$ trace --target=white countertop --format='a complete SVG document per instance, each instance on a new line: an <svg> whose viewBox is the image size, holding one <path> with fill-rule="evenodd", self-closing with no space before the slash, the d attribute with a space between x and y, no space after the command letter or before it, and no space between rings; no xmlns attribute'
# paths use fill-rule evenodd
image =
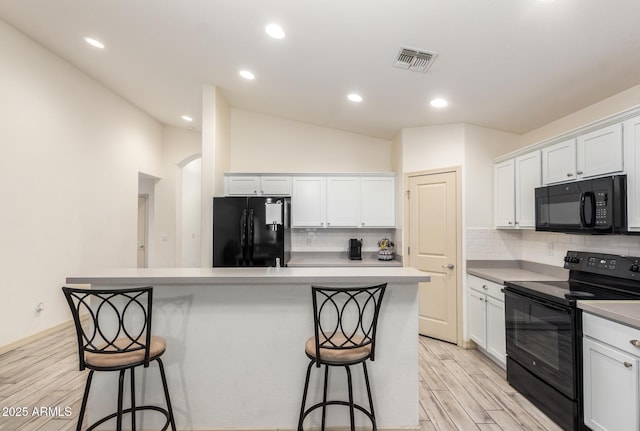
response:
<svg viewBox="0 0 640 431"><path fill-rule="evenodd" d="M320 267L250 268L138 268L103 270L85 274L80 274L66 277L66 282L70 284L114 285L148 284L153 285L187 285L240 284L249 285L314 283L318 284L327 283L379 283L384 282L407 283L430 282L429 274L410 267L357 267L340 267L324 268Z"/></svg>
<svg viewBox="0 0 640 431"><path fill-rule="evenodd" d="M640 330L640 300L593 300L589 301L577 301L578 308L595 315L621 323L635 328Z"/></svg>
<svg viewBox="0 0 640 431"><path fill-rule="evenodd" d="M473 275L501 284L502 284L506 281L559 281L566 280L566 277L547 274L523 269L515 268L469 268L466 273Z"/></svg>

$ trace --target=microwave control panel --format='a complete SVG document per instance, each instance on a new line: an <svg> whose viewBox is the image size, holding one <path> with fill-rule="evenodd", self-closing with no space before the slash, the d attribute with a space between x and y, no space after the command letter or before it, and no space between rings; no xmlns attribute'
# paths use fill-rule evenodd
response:
<svg viewBox="0 0 640 431"><path fill-rule="evenodd" d="M607 226L611 223L608 220L608 197L606 192L602 191L595 191L595 226Z"/></svg>

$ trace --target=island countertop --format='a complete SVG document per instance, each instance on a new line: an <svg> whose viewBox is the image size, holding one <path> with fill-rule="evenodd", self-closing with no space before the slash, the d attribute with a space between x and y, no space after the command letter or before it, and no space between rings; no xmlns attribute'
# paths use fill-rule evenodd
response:
<svg viewBox="0 0 640 431"><path fill-rule="evenodd" d="M88 274L73 275L66 278L66 282L72 284L84 284L103 285L107 284L111 286L138 284L163 285L210 285L220 284L264 285L265 283L292 284L317 283L371 283L400 281L406 283L429 282L430 278L429 274L407 267L333 267L329 268L315 267L284 267L278 268L239 267L235 268L136 268L101 270Z"/></svg>
<svg viewBox="0 0 640 431"><path fill-rule="evenodd" d="M153 285L153 334L167 339L167 350L163 356L178 429L242 429L248 431L296 430L308 358L304 349L306 341L313 333L311 285L340 286L356 286L388 283L379 317L375 361L367 366L373 392L378 429L389 431L419 431L418 300L419 283L430 282L430 274L408 267L294 267L272 268L160 268L99 270L68 276L65 281L70 284L88 284L92 289L129 287L145 285ZM107 414L116 396L117 373L98 373L91 384L95 391L89 401L88 414L97 418ZM162 404L162 389L157 378L144 379L136 373L148 404ZM338 370L332 372L329 397L347 399L346 376ZM317 402L322 396L322 373L314 368L309 390L309 402ZM328 415L327 426L345 428L349 426L349 412L337 409ZM361 371L354 367L354 399L362 404L367 402ZM145 429L156 429L160 424L158 418L149 415L143 424ZM307 427L320 427L320 414L309 416ZM356 427L368 426L365 416L356 414Z"/></svg>

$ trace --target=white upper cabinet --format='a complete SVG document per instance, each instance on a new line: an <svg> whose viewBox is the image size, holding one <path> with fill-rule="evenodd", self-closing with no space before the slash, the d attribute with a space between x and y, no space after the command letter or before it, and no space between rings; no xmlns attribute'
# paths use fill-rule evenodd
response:
<svg viewBox="0 0 640 431"><path fill-rule="evenodd" d="M329 175L324 177L303 177L293 176L292 181L293 186L292 199L292 227L327 227L334 228L357 227L378 227L395 228L395 177L388 175L347 176Z"/></svg>
<svg viewBox="0 0 640 431"><path fill-rule="evenodd" d="M256 175L238 176L235 175L231 176L225 176L225 196L254 196L258 195L271 196L287 196L291 195L291 177L283 176L264 176Z"/></svg>
<svg viewBox="0 0 640 431"><path fill-rule="evenodd" d="M301 176L292 178L292 202L291 207L292 227L325 227L326 221L326 177L305 177Z"/></svg>
<svg viewBox="0 0 640 431"><path fill-rule="evenodd" d="M395 177L383 176L385 177L360 177L360 184L361 227L395 227L396 221L396 215L395 194L396 188Z"/></svg>
<svg viewBox="0 0 640 431"><path fill-rule="evenodd" d="M623 156L622 123L617 123L580 136L576 139L571 139L542 149L542 172L544 185L622 172L624 171Z"/></svg>
<svg viewBox="0 0 640 431"><path fill-rule="evenodd" d="M538 150L534 152L515 158L515 223L517 228L535 228L535 188L541 186L541 154Z"/></svg>
<svg viewBox="0 0 640 431"><path fill-rule="evenodd" d="M576 154L577 158L577 169L576 173L578 178L589 177L614 173L622 172L624 168L623 163L622 123L618 123L578 137Z"/></svg>
<svg viewBox="0 0 640 431"><path fill-rule="evenodd" d="M225 186L226 188L225 195L230 196L243 196L258 195L260 187L260 176L234 176L232 177L225 177Z"/></svg>
<svg viewBox="0 0 640 431"><path fill-rule="evenodd" d="M494 177L495 185L495 225L499 228L535 228L535 188L540 186L541 159L539 150L496 164Z"/></svg>
<svg viewBox="0 0 640 431"><path fill-rule="evenodd" d="M496 227L515 227L515 178L514 159L511 159L495 165L494 170L495 201L494 216Z"/></svg>
<svg viewBox="0 0 640 431"><path fill-rule="evenodd" d="M358 227L360 220L359 189L359 177L327 177L327 227Z"/></svg>
<svg viewBox="0 0 640 431"><path fill-rule="evenodd" d="M627 193L628 199L627 203L628 215L628 229L631 231L640 231L640 116L624 121L624 143L625 169L627 176Z"/></svg>
<svg viewBox="0 0 640 431"><path fill-rule="evenodd" d="M269 196L287 196L291 195L291 177L281 176L262 176L260 179L260 190L262 195Z"/></svg>
<svg viewBox="0 0 640 431"><path fill-rule="evenodd" d="M571 139L542 149L541 151L542 157L542 180L545 185L560 182L575 180L576 176L576 139Z"/></svg>

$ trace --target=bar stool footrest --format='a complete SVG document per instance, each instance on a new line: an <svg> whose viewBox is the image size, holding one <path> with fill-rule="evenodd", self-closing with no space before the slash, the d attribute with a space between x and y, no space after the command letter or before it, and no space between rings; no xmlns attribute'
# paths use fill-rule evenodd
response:
<svg viewBox="0 0 640 431"><path fill-rule="evenodd" d="M144 410L151 410L156 411L161 413L166 417L166 421L160 431L166 431L171 424L170 421L170 415L167 409L161 407L155 406L137 406L133 409L131 408L123 409L122 412L123 416L132 412L132 410L136 412ZM108 421L117 417L119 413L115 412L104 417L100 419L88 427L87 426L86 431L90 431L95 429L95 428Z"/></svg>
<svg viewBox="0 0 640 431"><path fill-rule="evenodd" d="M317 403L305 410L302 416L302 421L313 411L320 407L332 405L340 405L344 406L349 407L351 406L349 402L345 401L336 400L332 400L325 403L321 402ZM358 404L354 403L353 407L367 416L370 420L372 424L372 431L377 431L377 425L376 427L375 417L366 409ZM303 427L297 431L304 431Z"/></svg>

